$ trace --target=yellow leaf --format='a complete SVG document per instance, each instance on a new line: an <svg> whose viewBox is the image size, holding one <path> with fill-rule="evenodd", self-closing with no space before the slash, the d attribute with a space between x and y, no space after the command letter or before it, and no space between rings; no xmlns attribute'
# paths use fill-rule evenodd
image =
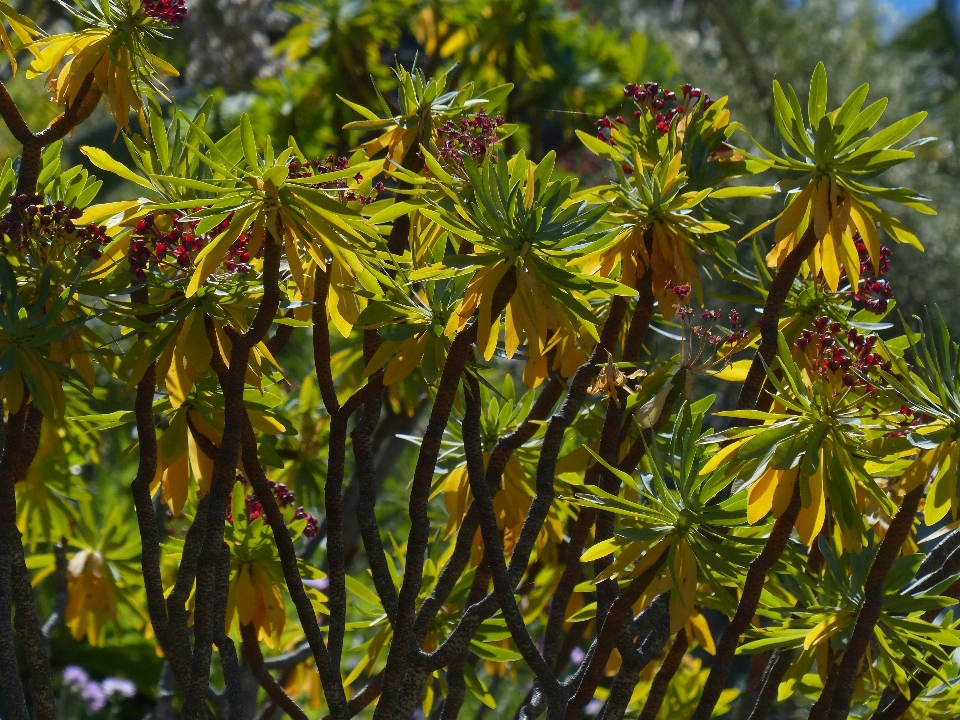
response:
<svg viewBox="0 0 960 720"><path fill-rule="evenodd" d="M952 505L956 505L956 490L957 466L960 453L960 445L953 443L944 443L949 446L949 453L934 481L929 489L924 508L924 521L929 526L933 526L942 520Z"/></svg>
<svg viewBox="0 0 960 720"><path fill-rule="evenodd" d="M752 360L739 360L726 365L718 372L712 375L718 379L734 382L744 382L752 364Z"/></svg>
<svg viewBox="0 0 960 720"><path fill-rule="evenodd" d="M254 204L236 211L229 227L219 236L204 247L196 257L194 270L184 294L188 297L195 295L200 286L216 269L220 264L229 248L245 228L258 209Z"/></svg>
<svg viewBox="0 0 960 720"><path fill-rule="evenodd" d="M853 222L860 234L869 252L874 268L879 268L880 256L880 246L879 237L875 222L868 212L852 195L849 199L850 203L850 215Z"/></svg>
<svg viewBox="0 0 960 720"><path fill-rule="evenodd" d="M760 477L753 483L748 492L748 501L747 516L749 524L754 524L765 517L771 509L775 490L780 478L780 471L768 467Z"/></svg>
<svg viewBox="0 0 960 720"><path fill-rule="evenodd" d="M927 481L935 469L949 453L952 443L946 442L935 447L922 451L919 456L907 469L904 473L901 483L902 488L905 493L909 492Z"/></svg>
<svg viewBox="0 0 960 720"><path fill-rule="evenodd" d="M749 438L744 439L732 442L718 450L704 465L700 471L700 475L706 475L715 470L729 460L734 454Z"/></svg>
<svg viewBox="0 0 960 720"><path fill-rule="evenodd" d="M609 555L615 552L618 548L622 546L624 541L617 537L613 537L595 544L589 548L581 555L580 560L581 563L589 562Z"/></svg>
<svg viewBox="0 0 960 720"><path fill-rule="evenodd" d="M615 578L649 546L650 542L632 542L623 549L617 557L615 561L606 568L595 578L594 582L599 583L611 578Z"/></svg>
<svg viewBox="0 0 960 720"><path fill-rule="evenodd" d="M142 187L153 190L154 186L149 181L110 156L106 151L90 146L81 146L80 150L91 162L97 168L105 170ZM122 206L126 204L130 207L137 205L138 201L128 201L129 204L122 202L93 207L88 209L84 216L91 211L100 208L104 212L114 205L118 208L108 215L100 215L100 217L108 217L128 208Z"/></svg>
<svg viewBox="0 0 960 720"><path fill-rule="evenodd" d="M16 413L20 408L23 400L24 392L24 383L20 372L15 366L0 379L0 394L6 401L6 408L9 413Z"/></svg>
<svg viewBox="0 0 960 720"><path fill-rule="evenodd" d="M188 496L188 487L189 469L187 453L183 453L171 464L167 466L163 474L162 481L163 494L162 499L170 508L174 515L179 515L182 511Z"/></svg>
<svg viewBox="0 0 960 720"><path fill-rule="evenodd" d="M816 472L805 481L809 483L810 493L810 504L806 507L802 507L795 523L801 541L811 547L822 527L825 517L825 503L822 468L822 463L820 463Z"/></svg>
<svg viewBox="0 0 960 720"><path fill-rule="evenodd" d="M384 385L392 385L404 379L419 365L430 336L428 332L423 332L418 335L409 338L401 344L395 356L386 366L383 379Z"/></svg>
<svg viewBox="0 0 960 720"><path fill-rule="evenodd" d="M248 414L252 427L265 434L274 435L281 434L284 430L284 426L274 418L259 411L252 410L248 410Z"/></svg>
<svg viewBox="0 0 960 720"><path fill-rule="evenodd" d="M698 569L695 555L685 539L680 539L676 548L673 571L676 586L670 597L670 634L676 634L684 626L694 611L696 596Z"/></svg>
<svg viewBox="0 0 960 720"><path fill-rule="evenodd" d="M790 503L800 467L783 471L779 471L779 477L772 497L771 508L774 517L780 517L786 509Z"/></svg>
<svg viewBox="0 0 960 720"><path fill-rule="evenodd" d="M804 641L804 649L807 650L820 644L824 641L829 639L833 635L842 627L849 617L848 611L842 611L837 613L829 615L806 635Z"/></svg>
<svg viewBox="0 0 960 720"><path fill-rule="evenodd" d="M511 266L505 262L499 262L485 277L485 281L480 291L480 300L478 321L477 344L478 348L482 348L485 360L490 360L496 347L500 327L499 316L492 318L492 302L495 291L501 280Z"/></svg>
<svg viewBox="0 0 960 720"><path fill-rule="evenodd" d="M715 655L716 650L713 638L708 624L705 618L699 612L695 612L690 619L688 625L692 631L692 633L703 649L708 654Z"/></svg>

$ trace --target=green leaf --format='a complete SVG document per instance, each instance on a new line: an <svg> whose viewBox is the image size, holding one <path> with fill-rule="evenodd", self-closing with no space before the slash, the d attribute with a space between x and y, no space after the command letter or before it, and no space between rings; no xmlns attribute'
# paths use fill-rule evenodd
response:
<svg viewBox="0 0 960 720"><path fill-rule="evenodd" d="M470 642L470 648L481 658L495 662L503 662L520 660L522 656L519 652L505 648L499 647L482 642L474 638Z"/></svg>
<svg viewBox="0 0 960 720"><path fill-rule="evenodd" d="M142 187L154 190L155 188L149 181L128 168L113 158L106 152L98 148L90 146L81 146L80 151L89 158L92 164L101 169L105 170L136 184Z"/></svg>
<svg viewBox="0 0 960 720"><path fill-rule="evenodd" d="M375 121L382 120L375 113L363 106L353 102L337 94L337 98L343 102L349 107L354 110L368 120Z"/></svg>
<svg viewBox="0 0 960 720"><path fill-rule="evenodd" d="M241 138L245 159L249 167L253 170L257 170L261 169L255 138L249 116L246 112L241 115Z"/></svg>
<svg viewBox="0 0 960 720"><path fill-rule="evenodd" d="M809 94L808 103L808 118L810 127L815 128L819 127L820 123L826 112L827 96L827 77L823 63L819 62L816 67L812 77Z"/></svg>
<svg viewBox="0 0 960 720"><path fill-rule="evenodd" d="M587 148L595 154L599 156L610 160L618 164L622 164L625 160L624 156L619 150L594 136L577 129L576 134Z"/></svg>
<svg viewBox="0 0 960 720"><path fill-rule="evenodd" d="M927 112L921 111L897 121L886 128L878 132L857 149L857 154L865 153L887 148L905 137L917 127L927 116Z"/></svg>
<svg viewBox="0 0 960 720"><path fill-rule="evenodd" d="M770 195L779 191L779 186L773 186L766 187L758 186L730 186L724 188L716 189L709 193L709 198L722 199L748 197L768 198Z"/></svg>

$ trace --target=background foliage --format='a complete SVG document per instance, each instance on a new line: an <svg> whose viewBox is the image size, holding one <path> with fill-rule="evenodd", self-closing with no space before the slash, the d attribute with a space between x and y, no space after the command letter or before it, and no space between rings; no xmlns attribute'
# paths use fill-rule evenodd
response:
<svg viewBox="0 0 960 720"><path fill-rule="evenodd" d="M614 179L615 167L590 152L576 132L596 135L596 118L633 112L624 101L623 83L654 79L671 88L690 81L716 98L724 97L759 145L778 152L771 78L805 93L813 67L822 59L830 76L828 108L838 107L863 81L889 100L888 119L928 110L922 133L940 140L915 148L917 159L891 169L884 184L910 187L931 198L938 215L908 218L926 252L895 246L889 276L901 312L908 317L937 302L955 338L960 318L954 298L960 206L954 189L958 168L957 55L948 3L890 37L875 5L865 0L701 0L609 3L536 0L306 0L282 3L263 0L198 0L159 53L182 73L167 80L170 100L160 113L205 114L210 143L219 141L246 118L254 137L293 138L303 157L323 159L324 171L390 126L366 124L350 103L372 109L378 116L413 116L403 99L416 103L393 66L446 78L449 89L473 83L476 95L509 82L515 87L497 110L511 131L501 148L539 163L553 151L558 172L579 176L582 188ZM146 622L128 481L138 473L131 412L135 383L117 381L135 369L135 354L98 365L92 397L70 393L50 412L74 427L39 440L50 451L18 488L18 506L42 616L56 608L55 542L68 536L72 583L95 582L104 565L115 580L90 612L68 608L69 630L54 633L50 652L58 671L79 664L89 676L63 670L64 713L137 716L156 711L156 691L164 666ZM293 385L255 400L261 456L271 478L296 492L296 504L285 508L307 568L327 530L311 519L324 517L331 417L313 375L313 352L307 332L296 332L278 363ZM429 413L426 386L417 373L409 383L392 384L422 365L427 384L436 380L450 342L425 331L393 337L381 359L389 380L388 403L370 446L377 487L376 515L395 576L404 554L397 545L410 534L408 487ZM164 501L172 501L163 534L175 546L197 509L196 487L186 479L208 474L186 422L219 426L225 415L212 372L195 384L188 402L159 406ZM302 638L291 603L280 592L283 573L264 550L265 523L244 523L243 486L234 487L231 510L237 521L227 538L241 558L269 557L263 577L243 577L251 607L232 601L241 623L253 622L272 651L292 650ZM137 197L137 182L82 146L103 150L131 169L141 162L103 107L43 159L51 183L61 167L80 164L100 181L97 204ZM468 672L467 718L516 713L533 678L522 665L501 624L491 623L474 649L477 673ZM358 551L363 538L353 510L364 502L356 465L347 458L343 540L351 579L348 588L366 634L351 673L361 678L389 644L381 608ZM821 626L826 640L849 620L870 564L856 566L853 579L830 569L857 563L852 540L824 550L827 585L817 607L769 624L794 640ZM659 718L692 712L706 678L709 652L732 609L721 603L675 621L695 649L682 654ZM485 449L521 424L533 402L522 386L541 369L497 361L482 392L481 433ZM653 457L651 486L634 488L634 500L651 491L664 505L658 526L671 527L694 514L705 528L734 526L729 518L710 509L698 474L659 466ZM445 539L452 537L468 504L467 462L459 429L468 408L458 406L447 432L429 518ZM749 562L750 533L721 560L710 560L712 529L672 545L668 562L682 576L685 562L724 575L723 561ZM59 112L39 83L26 81L23 62L15 79L6 65L4 79L30 127L41 127ZM778 717L804 717L818 692L813 649L800 644L795 697L777 706ZM285 672L284 681L312 717L327 713L310 659ZM332 355L342 389L361 387L364 362L360 346L333 333ZM696 352L684 318L648 340L651 359ZM77 25L63 7L38 0L15 5L54 35ZM770 208L750 197L725 201L741 222L730 234L769 220ZM522 449L506 470L506 487L529 485L539 448ZM696 397L717 393L714 410L734 405L733 386L701 375L695 381ZM450 298L471 290L437 276L430 301L449 320ZM928 699L918 717L953 717L956 691ZM725 429L730 421L694 410L673 418L677 431L704 423ZM133 698L125 685L106 704L94 699L110 689L105 679L117 675L137 683ZM597 436L603 416L599 401L576 431ZM893 575L893 595L918 571L903 558ZM737 656L730 685L746 688L750 660ZM21 149L7 130L1 130L0 160L17 157ZM399 315L369 313L353 320L371 326L393 325ZM630 708L638 713L656 678L648 671ZM446 324L405 307L407 327ZM593 462L583 451L556 472L574 474ZM761 471L747 462L724 481L754 480ZM778 646L772 630L748 638L759 651ZM870 428L837 439L836 447L854 447L870 435ZM721 289L706 305L745 310ZM375 195L376 171L371 165L357 194ZM170 200L194 200L198 194L169 182ZM635 406L657 400L657 383L645 383ZM928 378L926 387L902 389L921 405L936 380ZM515 542L522 516L506 518L506 543ZM783 391L804 409L806 391L799 382ZM475 191L496 192L494 179L470 176ZM546 527L561 539L568 517L550 516ZM740 262L754 268L749 242L737 246ZM726 690L718 707L738 709L735 690ZM118 310L102 317L105 326L129 323ZM425 573L437 573L446 557L428 556ZM550 310L577 321L563 297ZM664 450L700 464L691 447ZM462 221L448 209L436 214L448 227ZM291 328L311 318L290 306ZM768 509L779 478L765 477ZM564 257L546 238L536 252ZM317 566L313 600L327 589ZM346 307L350 298L333 282L330 292ZM441 258L426 248L420 260L425 268ZM238 210L243 189L223 191ZM792 597L812 599L810 588L791 588ZM859 511L833 504L839 519ZM690 348L678 347L676 332L684 332ZM610 498L586 498L603 510ZM83 195L85 175L69 197ZM222 672L214 665L214 683L222 686ZM256 683L245 690L256 706ZM514 248L488 247L509 257ZM674 598L687 592L678 578ZM573 353L570 368L587 359ZM179 151L171 128L170 153ZM658 182L669 182L665 164Z"/></svg>

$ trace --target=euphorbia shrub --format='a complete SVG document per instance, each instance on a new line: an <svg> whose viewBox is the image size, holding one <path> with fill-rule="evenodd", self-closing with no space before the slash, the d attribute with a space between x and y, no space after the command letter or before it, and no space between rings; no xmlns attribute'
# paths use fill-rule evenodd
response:
<svg viewBox="0 0 960 720"><path fill-rule="evenodd" d="M33 54L29 74L46 83L63 112L46 130L32 132L1 85L0 113L24 150L0 175L4 211L0 285L0 388L5 410L0 479L0 666L5 718L56 718L70 707L104 708L108 692L75 666L54 677L49 639L62 631L93 646L147 638L163 658L156 713L243 718L280 711L294 717L453 718L479 703L525 718L709 717L738 705L742 717L765 718L777 701L810 708L810 717L953 717L958 707L955 606L960 568L957 470L960 429L960 352L935 311L922 323L885 322L893 307L888 242L919 244L892 206L930 212L921 195L874 180L914 155L905 140L924 118L921 113L877 129L885 101L866 105L866 85L831 111L823 65L814 71L805 110L793 88L773 84L780 153L761 148L735 120L735 108L691 85L626 84L622 107L579 137L610 179L587 186L556 160L505 149L515 127L499 115L512 87L451 87L452 74L398 70L394 111L347 104L359 116L346 130L369 136L350 157L307 158L293 141L256 136L249 116L215 139L206 109L161 111L159 74L176 72L149 50L186 12L183 2L122 2L76 9L83 30L51 37L6 7L8 52ZM134 162L129 167L100 148L82 148L92 164L129 182L129 199L93 204L100 182L79 168L61 168L60 143L104 98ZM137 465L101 498L86 493L83 472L113 461L100 453L123 433L122 451ZM769 222L745 234L733 210L738 197L769 207ZM379 453L402 428L416 461L384 468ZM741 385L735 408L703 391L730 381ZM392 514L385 472L403 487L402 518ZM751 656L745 686L730 672L738 653Z"/></svg>

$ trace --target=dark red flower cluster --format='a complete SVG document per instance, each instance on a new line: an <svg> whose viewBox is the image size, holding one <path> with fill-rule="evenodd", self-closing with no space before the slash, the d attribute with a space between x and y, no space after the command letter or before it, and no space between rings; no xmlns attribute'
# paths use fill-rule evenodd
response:
<svg viewBox="0 0 960 720"><path fill-rule="evenodd" d="M438 156L441 161L462 169L464 156L469 156L478 164L483 161L491 149L498 141L497 128L504 124L504 119L499 116L490 116L481 107L474 115L461 117L457 120L447 120L437 131Z"/></svg>
<svg viewBox="0 0 960 720"><path fill-rule="evenodd" d="M726 340L726 344L735 345L745 342L749 338L749 333L742 323L738 311L732 309L728 314L728 320L732 331Z"/></svg>
<svg viewBox="0 0 960 720"><path fill-rule="evenodd" d="M283 508L294 505L296 501L295 493L284 484L271 481L269 483L279 507ZM249 523L263 518L264 512L262 504L258 499L255 492L250 492L245 497L245 505ZM310 515L301 507L297 507L292 515L294 520L306 519L306 526L303 533L307 538L313 538L319 531L319 523L317 519ZM232 513L232 492L228 501L227 521L232 524L234 520ZM243 474L238 474L237 479L246 487L247 481Z"/></svg>
<svg viewBox="0 0 960 720"><path fill-rule="evenodd" d="M684 285L674 286L672 281L668 280L665 284L665 289L671 290L681 303L685 303L692 288L688 285Z"/></svg>
<svg viewBox="0 0 960 720"><path fill-rule="evenodd" d="M864 303L865 309L872 313L879 314L886 312L889 300L893 298L894 294L890 283L881 277L889 271L892 252L889 247L881 246L880 253L879 270L875 269L872 259L866 246L860 235L856 233L854 240L859 255L860 267L860 275L859 286L856 292L847 293L853 300Z"/></svg>
<svg viewBox="0 0 960 720"><path fill-rule="evenodd" d="M108 240L105 228L94 223L80 228L73 222L83 214L79 208L66 206L64 202L58 201L53 204L44 204L44 198L40 195L17 194L10 197L10 203L15 211L7 218L0 220L0 251L8 253L7 238L19 253L26 249L33 239L45 246L49 245L51 239L55 237L70 243L75 241L80 252L97 260L101 255L101 248Z"/></svg>
<svg viewBox="0 0 960 720"><path fill-rule="evenodd" d="M248 239L246 235L240 234L234 242L228 249L225 261L224 266L228 271L246 274L250 271L249 262L251 256L247 248Z"/></svg>
<svg viewBox="0 0 960 720"><path fill-rule="evenodd" d="M294 519L298 520L305 518L307 522L303 534L309 539L314 537L318 534L320 529L318 520L314 517L306 513L302 507L298 507L295 514Z"/></svg>
<svg viewBox="0 0 960 720"><path fill-rule="evenodd" d="M682 98L674 92L663 88L656 82L646 82L642 86L635 83L629 83L623 88L624 95L633 99L638 107L633 116L639 118L649 111L653 119L658 133L664 135L668 133L675 117L691 112L699 105L702 110L706 110L713 104L713 100L699 88L694 87L688 83L681 86Z"/></svg>
<svg viewBox="0 0 960 720"><path fill-rule="evenodd" d="M187 9L185 4L185 0L143 0L141 7L144 13L149 16L168 24L175 25L181 25L187 13Z"/></svg>
<svg viewBox="0 0 960 720"><path fill-rule="evenodd" d="M228 229L232 218L232 214L202 235L196 231L200 220L187 218L179 213L173 215L169 230L160 229L154 214L149 212L137 224L128 252L128 260L131 272L139 279L143 278L149 263L183 269L192 267L196 253L203 249L208 243ZM248 236L241 234L228 250L222 266L227 272L245 274L249 272L251 255L247 248Z"/></svg>
<svg viewBox="0 0 960 720"><path fill-rule="evenodd" d="M296 159L292 160L289 165L289 177L294 178L307 178L344 170L349 166L349 159L345 157L336 158L332 154L322 161L318 160L302 162ZM351 189L345 177L340 179L319 182L310 186L318 189L342 191L339 198L346 202L355 201L362 205L372 202L372 196L364 196ZM357 173L353 179L358 184L363 181L362 173ZM376 187L378 192L383 190L383 183L378 183Z"/></svg>
<svg viewBox="0 0 960 720"><path fill-rule="evenodd" d="M814 328L803 330L794 345L809 356L813 370L822 376L831 380L839 376L840 383L849 388L862 386L869 392L873 390L872 385L862 377L875 368L889 369L890 365L874 350L879 338L875 335L864 336L855 328L844 329L840 322L832 321L824 315L815 319Z"/></svg>

